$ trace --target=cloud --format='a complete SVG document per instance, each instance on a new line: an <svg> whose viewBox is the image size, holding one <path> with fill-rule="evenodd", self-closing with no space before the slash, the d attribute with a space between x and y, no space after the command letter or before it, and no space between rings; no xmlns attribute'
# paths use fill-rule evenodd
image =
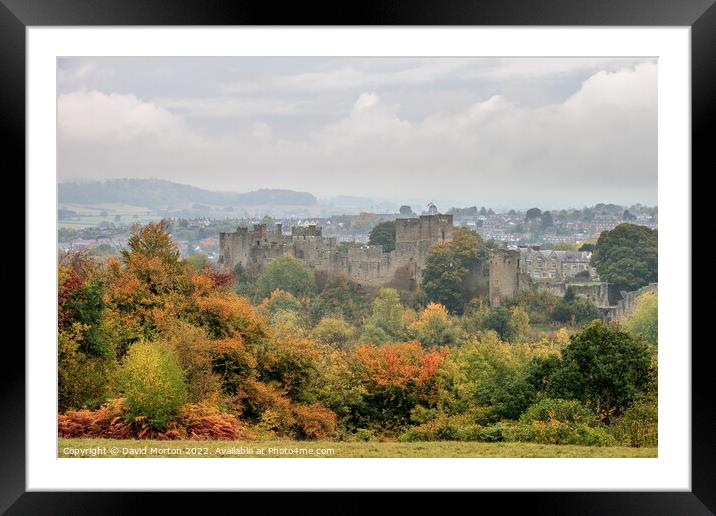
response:
<svg viewBox="0 0 716 516"><path fill-rule="evenodd" d="M187 133L181 117L155 104L142 101L133 95L108 94L97 91L77 91L61 95L58 99L58 127L60 135L65 139L83 142L88 144L97 143L126 144L135 142L139 139L149 139L156 142L163 141L170 145Z"/></svg>
<svg viewBox="0 0 716 516"><path fill-rule="evenodd" d="M245 98L227 97L219 97L215 98L160 98L153 100L156 104L168 110L183 114L187 116L217 118L247 117L280 115L287 116L303 115L318 111L314 103L309 101L289 101L281 99L256 97Z"/></svg>
<svg viewBox="0 0 716 516"><path fill-rule="evenodd" d="M283 100L252 107L250 101L238 100L232 115L254 117L247 126L234 126L210 138L189 126L185 117L207 109L208 115L221 108L210 100L205 103L147 102L134 96L82 91L59 96L59 179L75 177L162 177L214 189L242 191L265 187L304 189L321 196L345 194L395 198L450 198L469 204L492 205L499 203L580 206L589 202L655 202L657 177L657 64L646 61L633 67L599 71L586 78L572 95L560 102L537 106L525 105L501 93L450 111L436 110L419 119L409 120L401 115L401 106L386 99L379 89L367 88L355 94L340 116L309 129L301 126L289 137L255 114L273 109L283 111Z"/></svg>

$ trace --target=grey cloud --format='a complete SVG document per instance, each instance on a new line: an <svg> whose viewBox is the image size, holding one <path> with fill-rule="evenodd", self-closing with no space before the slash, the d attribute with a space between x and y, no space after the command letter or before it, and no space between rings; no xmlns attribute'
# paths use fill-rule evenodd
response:
<svg viewBox="0 0 716 516"><path fill-rule="evenodd" d="M218 190L245 191L263 187L294 188L325 196L349 194L388 198L449 199L467 204L579 206L595 202L655 203L657 190L656 147L656 63L654 59L302 59L132 59L63 60L58 67L58 179L132 177L159 177ZM182 82L197 69L203 71L190 85Z"/></svg>

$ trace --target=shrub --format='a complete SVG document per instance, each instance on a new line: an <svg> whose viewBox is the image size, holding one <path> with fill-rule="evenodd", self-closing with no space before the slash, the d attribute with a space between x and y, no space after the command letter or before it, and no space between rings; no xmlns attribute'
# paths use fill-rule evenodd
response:
<svg viewBox="0 0 716 516"><path fill-rule="evenodd" d="M95 357L89 356L79 350L83 338L82 331L69 330L60 332L58 338L58 408L60 412L72 409L87 408L92 409L97 408L106 401L109 393L108 379L115 365L113 357Z"/></svg>
<svg viewBox="0 0 716 516"><path fill-rule="evenodd" d="M200 440L245 440L255 438L255 433L250 430L233 415L221 412L216 406L208 402L186 405L179 411L178 424L185 432L188 438Z"/></svg>
<svg viewBox="0 0 716 516"><path fill-rule="evenodd" d="M655 447L658 443L658 408L656 398L637 400L633 405L626 410L622 416L614 421L610 426L611 433L618 443L624 446L639 447Z"/></svg>
<svg viewBox="0 0 716 516"><path fill-rule="evenodd" d="M493 442L500 442L504 440L503 431L503 426L499 425L487 426L475 425L471 425L458 429L458 439L462 441Z"/></svg>
<svg viewBox="0 0 716 516"><path fill-rule="evenodd" d="M615 444L605 427L591 427L584 424L565 423L554 418L547 422L535 421L503 427L503 436L506 441L533 442L544 444L567 444L589 446L607 446Z"/></svg>
<svg viewBox="0 0 716 516"><path fill-rule="evenodd" d="M353 435L353 439L357 441L366 442L373 441L376 437L373 431L369 429L363 428L357 428Z"/></svg>
<svg viewBox="0 0 716 516"><path fill-rule="evenodd" d="M430 403L435 393L436 375L447 353L447 349L425 351L419 342L413 342L377 346L370 344L362 345L356 348L354 355L357 376L365 389L360 415L382 427L395 429L404 425L408 421L411 409L421 402Z"/></svg>
<svg viewBox="0 0 716 516"><path fill-rule="evenodd" d="M131 422L125 421L126 409L123 399L112 399L96 410L87 410L69 411L58 416L58 432L60 437L74 438L79 437L97 437L127 439L135 436L135 430Z"/></svg>
<svg viewBox="0 0 716 516"><path fill-rule="evenodd" d="M485 442L499 442L503 440L502 429L501 425L485 426L474 423L467 414L449 415L441 412L434 418L422 424L408 428L397 438L403 442L450 440Z"/></svg>
<svg viewBox="0 0 716 516"><path fill-rule="evenodd" d="M151 427L156 430L162 430L170 419L176 414L186 398L186 389L183 372L173 352L167 347L155 343L139 342L130 348L116 377L116 389L126 397L127 418L145 417Z"/></svg>
<svg viewBox="0 0 716 516"><path fill-rule="evenodd" d="M604 446L612 444L613 440L606 428L600 426L592 411L576 400L552 399L548 398L540 401L529 407L521 417L518 424L508 427L505 433L505 439L515 441L536 442L546 444L571 444L589 446Z"/></svg>
<svg viewBox="0 0 716 516"><path fill-rule="evenodd" d="M589 409L577 400L570 400L546 398L534 404L528 408L520 418L520 422L529 424L535 421L544 422L548 422L553 419L567 423L581 423L591 426L596 426L596 421L594 415Z"/></svg>
<svg viewBox="0 0 716 516"><path fill-rule="evenodd" d="M329 437L335 430L337 425L337 418L334 412L320 404L316 403L312 404L295 404L292 406L295 423L293 430L296 438L301 439L321 439Z"/></svg>
<svg viewBox="0 0 716 516"><path fill-rule="evenodd" d="M243 415L257 423L257 428L266 432L281 434L288 434L295 423L291 403L284 393L275 387L252 379L243 383L241 391L237 392L236 398L243 401Z"/></svg>

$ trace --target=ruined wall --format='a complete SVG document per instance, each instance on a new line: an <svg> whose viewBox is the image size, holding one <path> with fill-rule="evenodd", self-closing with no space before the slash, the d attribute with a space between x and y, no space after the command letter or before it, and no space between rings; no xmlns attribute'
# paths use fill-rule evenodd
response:
<svg viewBox="0 0 716 516"><path fill-rule="evenodd" d="M493 254L490 260L489 271L489 293L490 303L494 306L499 306L501 302L513 296L522 291L530 288L529 279L525 274L520 272L520 253L515 250L497 250Z"/></svg>
<svg viewBox="0 0 716 516"><path fill-rule="evenodd" d="M637 300L643 293L651 292L658 295L658 283L652 283L635 291L626 292L616 305L608 308L606 315L607 319L612 321L620 319L631 314L636 307Z"/></svg>
<svg viewBox="0 0 716 516"><path fill-rule="evenodd" d="M553 282L543 282L535 281L533 283L538 291L546 292L561 297L565 295L568 286L572 287L575 296L583 297L590 300L599 308L605 308L610 306L610 290L607 283L589 284L567 283L563 281Z"/></svg>

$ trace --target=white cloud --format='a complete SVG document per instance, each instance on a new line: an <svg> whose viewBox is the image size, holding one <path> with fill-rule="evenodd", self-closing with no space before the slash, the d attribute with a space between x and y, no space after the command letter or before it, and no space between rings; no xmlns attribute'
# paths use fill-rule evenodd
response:
<svg viewBox="0 0 716 516"><path fill-rule="evenodd" d="M58 100L58 128L62 138L89 143L110 143L117 144L132 143L139 139L147 138L156 141L162 140L168 144L183 136L186 130L181 117L152 103L142 101L133 95L107 94L97 91L79 91L61 95Z"/></svg>

